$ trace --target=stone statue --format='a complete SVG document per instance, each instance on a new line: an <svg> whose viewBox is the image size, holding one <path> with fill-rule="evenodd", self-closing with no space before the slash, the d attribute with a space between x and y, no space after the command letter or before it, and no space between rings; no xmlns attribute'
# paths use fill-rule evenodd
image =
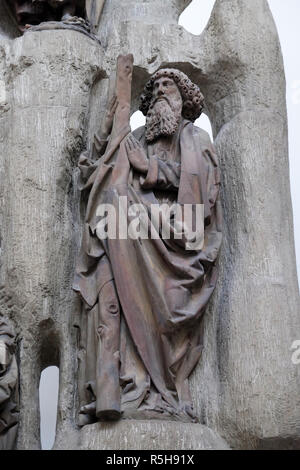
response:
<svg viewBox="0 0 300 470"><path fill-rule="evenodd" d="M105 0L18 0L7 0L7 3L18 25L19 30L23 33L28 29L46 22L61 22L65 25L89 28L92 33L98 25ZM86 18L89 24L84 23Z"/></svg>
<svg viewBox="0 0 300 470"><path fill-rule="evenodd" d="M12 311L8 305L1 312L18 324L20 385L20 418L17 449L40 449L38 393L41 369L50 365L60 366L60 388L57 418L56 449L112 450L116 449L187 450L223 448L220 434L233 449L300 448L300 367L293 363L291 346L300 337L300 306L294 247L292 209L290 197L285 77L279 38L267 0L215 0L211 16L203 33L198 36L188 33L178 23L178 17L191 0L109 0L105 4L97 34L104 47L72 28L54 30L50 33L27 33L15 40L17 33L1 0L0 5L0 117L0 305L2 291L12 296ZM122 108L113 101L111 107L114 123L108 144L105 134L111 125L111 117L108 112L104 134L95 137L93 160L96 174L82 155L81 168L87 181L83 196L90 200L85 227L85 242L77 267L77 289L85 296L82 312L78 307L79 301L71 289L74 273L74 263L79 247L82 224L78 192L74 186L78 177L77 161L88 135L94 135L107 101L107 88L114 72L117 55L129 50L134 53L135 63L132 87L134 107L143 84L159 69L176 66L200 86L214 131L216 149L222 174L223 239L218 264L218 282L202 320L193 320L194 332L204 329L201 361L189 381L194 408L203 424L187 424L180 421L122 419L113 426L97 422L79 429L72 418L79 407L77 400L76 356L79 351L79 397L82 423L97 420L104 408L112 409L109 397L117 399L116 415L141 414L156 394L165 395L163 384L184 402L182 382L189 372L183 364L180 372L168 357L170 343L169 326L162 325L167 311L171 322L175 314L171 302L176 296L168 288L180 271L185 275L183 260L191 259L192 251L187 252L171 273L172 261L181 248L168 249L167 241L98 241L93 227L98 199L111 197L112 191L98 191L99 187L112 188L112 165L120 151L126 155L125 138L128 134L129 100L124 103L124 133L119 125ZM142 189L146 173L134 170L134 165L145 171L143 153L138 160L128 151L134 184L141 187L137 197L179 198L179 191L166 189ZM179 134L184 145L179 152L185 163L187 142L200 141L203 158L210 158L206 150L206 135L184 120ZM195 364L201 347L188 357L184 323L181 355ZM74 341L73 314L82 321L80 343ZM149 306L152 300L164 306L155 324ZM146 147L149 158L154 145L138 137L144 130L136 130L133 136ZM171 357L178 357L178 341L175 333ZM100 302L116 291L118 303ZM115 329L102 328L104 314L107 321L115 322ZM160 179L164 178L163 159L157 157ZM152 415L167 416L166 401L163 397L164 412L148 411ZM129 309L125 294L131 299L133 288L137 294ZM106 305L112 313L121 302L120 316L105 311ZM153 351L152 362L145 360L151 344ZM184 321L185 308L175 313ZM193 138L185 139L188 129L193 129ZM193 265L190 280L201 264ZM209 268L209 262L203 262L203 273ZM136 267L132 264L141 250ZM90 414L82 412L90 404ZM106 365L109 379L104 379ZM145 335L145 318L149 324ZM128 291L122 290L122 279ZM152 333L153 322L157 336Z"/></svg>
<svg viewBox="0 0 300 470"><path fill-rule="evenodd" d="M15 354L15 336L12 329L4 318L0 314L0 450L8 450L14 448L18 428L19 414L18 383L18 369Z"/></svg>
<svg viewBox="0 0 300 470"><path fill-rule="evenodd" d="M217 273L216 263L221 243L221 212L219 198L219 170L215 151L207 133L192 124L202 113L204 99L199 89L183 72L173 69L159 69L149 80L141 97L141 110L146 116L146 125L131 133L129 124L133 56L120 56L118 60L116 89L100 134L95 136L93 153L98 159L92 163L85 152L79 159L84 191L89 193L81 249L77 265L74 287L83 300L83 313L81 317L79 349L79 399L80 403L79 424L83 425L100 420L110 420L128 417L138 419L152 418L197 421L190 396L188 380L201 355L202 345L201 319L216 285ZM163 239L160 229L151 225L150 206L162 203L172 206L174 202L181 206L202 204L204 212L204 242L202 248L187 249L185 244L174 236L175 225L171 226L171 239ZM145 210L144 222L149 234L153 229L157 236L143 239L118 236L105 239L99 237L99 208L103 203L112 205L120 217L120 198L127 198L129 207L136 203ZM129 208L126 215L128 224L133 219Z"/></svg>

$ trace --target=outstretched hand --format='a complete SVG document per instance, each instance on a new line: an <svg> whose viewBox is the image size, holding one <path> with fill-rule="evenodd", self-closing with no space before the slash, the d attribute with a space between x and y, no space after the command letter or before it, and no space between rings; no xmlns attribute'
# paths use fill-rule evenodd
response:
<svg viewBox="0 0 300 470"><path fill-rule="evenodd" d="M149 162L146 154L142 146L138 140L130 133L125 142L125 148L127 152L128 158L132 166L138 171L142 173L148 173Z"/></svg>

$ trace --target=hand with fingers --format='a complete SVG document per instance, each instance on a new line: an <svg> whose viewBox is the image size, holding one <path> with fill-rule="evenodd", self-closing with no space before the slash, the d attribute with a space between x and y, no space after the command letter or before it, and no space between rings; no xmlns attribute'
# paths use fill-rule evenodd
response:
<svg viewBox="0 0 300 470"><path fill-rule="evenodd" d="M111 132L112 129L114 116L117 108L118 102L116 95L114 95L111 99L108 105L108 106L101 130L100 135L103 140L107 139L107 138Z"/></svg>
<svg viewBox="0 0 300 470"><path fill-rule="evenodd" d="M139 172L144 173L148 173L149 162L145 151L139 141L130 133L125 142L125 148L131 165Z"/></svg>

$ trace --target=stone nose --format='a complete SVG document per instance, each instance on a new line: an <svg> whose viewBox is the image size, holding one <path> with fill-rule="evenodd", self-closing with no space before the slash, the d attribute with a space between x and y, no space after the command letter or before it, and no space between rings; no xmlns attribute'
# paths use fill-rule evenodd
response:
<svg viewBox="0 0 300 470"><path fill-rule="evenodd" d="M164 93L164 89L162 84L160 84L157 89L157 94L158 96L162 96Z"/></svg>

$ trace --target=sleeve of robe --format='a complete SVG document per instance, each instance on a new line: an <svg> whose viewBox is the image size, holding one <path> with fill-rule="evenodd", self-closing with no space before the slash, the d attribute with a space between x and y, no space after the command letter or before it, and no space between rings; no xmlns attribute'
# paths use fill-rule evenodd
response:
<svg viewBox="0 0 300 470"><path fill-rule="evenodd" d="M80 155L78 165L80 172L79 188L82 190L86 189L90 189L93 183L93 175L99 164L99 160L104 154L106 150L109 138L105 139L101 139L99 134L95 133L91 151L92 158L89 157L89 152L85 151Z"/></svg>
<svg viewBox="0 0 300 470"><path fill-rule="evenodd" d="M164 161L154 155L150 157L148 171L146 177L141 182L141 186L145 189L153 189L178 190L180 179L181 166L180 163L173 162L169 161Z"/></svg>

